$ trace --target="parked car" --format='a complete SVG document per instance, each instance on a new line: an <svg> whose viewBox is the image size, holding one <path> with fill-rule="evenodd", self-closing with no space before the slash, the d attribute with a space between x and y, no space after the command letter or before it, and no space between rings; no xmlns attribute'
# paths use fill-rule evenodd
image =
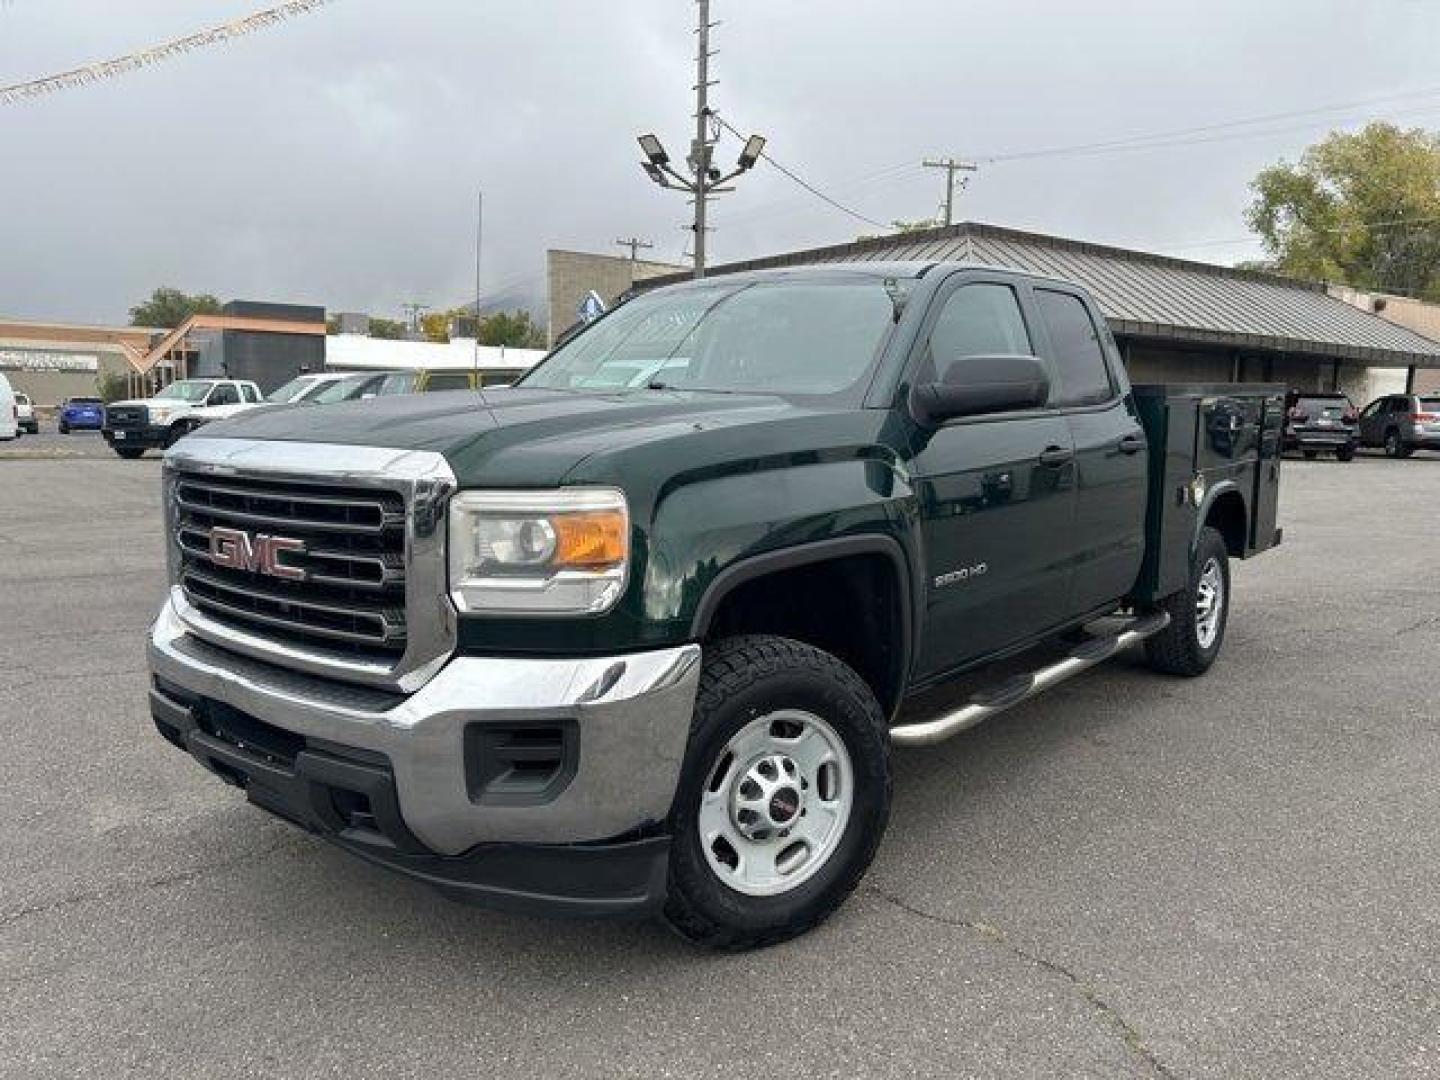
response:
<svg viewBox="0 0 1440 1080"><path fill-rule="evenodd" d="M265 396L265 403L270 404L296 404L304 402L320 390L338 381L349 377L349 373L322 372L302 374L288 381Z"/></svg>
<svg viewBox="0 0 1440 1080"><path fill-rule="evenodd" d="M104 405L100 398L92 397L71 397L62 402L58 415L58 432L62 435L69 435L72 431L89 430L103 430L106 414Z"/></svg>
<svg viewBox="0 0 1440 1080"><path fill-rule="evenodd" d="M1387 456L1394 458L1408 457L1417 450L1440 451L1440 395L1399 394L1382 397L1370 403L1359 416L1360 444L1367 447L1383 447Z"/></svg>
<svg viewBox="0 0 1440 1080"><path fill-rule="evenodd" d="M15 400L18 425L21 430L30 434L39 434L39 426L32 400L26 394L15 392Z"/></svg>
<svg viewBox="0 0 1440 1080"><path fill-rule="evenodd" d="M258 385L246 380L200 378L180 380L170 384L150 398L113 402L105 409L104 437L118 455L124 458L138 458L149 448L168 447L203 423L260 406L263 400Z"/></svg>
<svg viewBox="0 0 1440 1080"><path fill-rule="evenodd" d="M891 748L932 746L1138 643L1158 671L1198 677L1220 657L1232 598L1229 565L1276 545L1283 388L1265 385L1132 387L1101 312L1079 285L1013 271L944 263L857 264L722 276L642 293L572 338L502 395L380 398L359 408L261 410L197 432L168 451L163 479L171 588L149 635L150 709L159 734L264 808L368 860L478 903L573 914L659 914L694 943L732 949L774 944L817 925L858 885L884 834L891 801ZM900 704L968 672L991 684L968 699L904 716ZM685 347L687 363L632 387L635 361L659 365ZM1196 434L1224 427L1222 450Z"/></svg>
<svg viewBox="0 0 1440 1080"><path fill-rule="evenodd" d="M340 375L303 399L301 404L331 404L345 401L366 399L402 393L412 392L413 382L411 374L406 372L367 372Z"/></svg>
<svg viewBox="0 0 1440 1080"><path fill-rule="evenodd" d="M1286 415L1283 442L1285 451L1299 450L1306 459L1313 459L1322 451L1333 452L1337 460L1347 462L1353 459L1359 442L1358 412L1347 395L1337 392L1314 392L1291 390L1286 397Z"/></svg>
<svg viewBox="0 0 1440 1080"><path fill-rule="evenodd" d="M0 372L0 440L7 441L18 437L20 433L18 413L14 391L5 375Z"/></svg>
<svg viewBox="0 0 1440 1080"><path fill-rule="evenodd" d="M461 389L497 389L511 385L518 376L514 374L482 372L466 369L422 369L412 373L413 383L410 392L425 393Z"/></svg>

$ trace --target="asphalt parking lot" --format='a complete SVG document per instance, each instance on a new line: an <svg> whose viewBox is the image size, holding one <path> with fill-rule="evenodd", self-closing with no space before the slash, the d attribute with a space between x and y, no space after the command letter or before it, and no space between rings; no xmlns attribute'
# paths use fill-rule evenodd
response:
<svg viewBox="0 0 1440 1080"><path fill-rule="evenodd" d="M35 435L25 434L18 438L0 443L0 462L8 460L63 459L80 457L93 458L117 458L99 431L76 431L66 435L59 434L50 423L42 423L41 431ZM152 456L159 457L158 451Z"/></svg>
<svg viewBox="0 0 1440 1080"><path fill-rule="evenodd" d="M891 832L861 892L823 929L765 953L720 957L695 952L657 926L539 921L469 909L353 860L266 816L154 736L144 705L143 634L163 588L156 461L107 459L0 461L0 860L0 1076L941 1076L1440 1076L1440 568L1433 553L1440 512L1440 459L1287 462L1282 511L1286 545L1238 570L1226 656L1200 681L1161 679L1131 660L1110 664L941 747L899 755Z"/></svg>

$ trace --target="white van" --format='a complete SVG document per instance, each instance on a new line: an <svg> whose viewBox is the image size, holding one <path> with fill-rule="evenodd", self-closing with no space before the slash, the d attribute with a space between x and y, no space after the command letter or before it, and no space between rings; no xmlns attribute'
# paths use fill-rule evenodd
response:
<svg viewBox="0 0 1440 1080"><path fill-rule="evenodd" d="M10 440L16 438L19 433L18 411L13 390L6 376L0 372L0 440Z"/></svg>

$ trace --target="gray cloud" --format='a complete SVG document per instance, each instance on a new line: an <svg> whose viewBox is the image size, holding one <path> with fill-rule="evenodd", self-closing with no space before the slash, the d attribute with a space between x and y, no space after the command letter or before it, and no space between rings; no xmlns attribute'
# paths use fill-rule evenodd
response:
<svg viewBox="0 0 1440 1080"><path fill-rule="evenodd" d="M0 109L0 313L108 322L162 282L221 295L295 300L392 314L403 300L458 303L472 291L475 186L486 188L485 287L539 291L547 245L608 250L619 235L650 236L660 257L677 258L685 241L683 199L652 188L636 166L635 133L654 129L677 151L688 140L693 8L687 0L537 0L507 4L460 0L342 0L285 26L102 84ZM1081 142L1355 100L1431 84L1440 10L1428 2L1352 4L1331 0L1070 3L1039 0L897 0L878 2L716 0L718 105L738 127L766 132L774 155L865 214L883 220L929 216L939 199L939 176L913 167L924 154L984 155ZM965 217L1225 261L1255 254L1240 238L1249 177L1279 156L1293 157L1333 122L1383 114L1379 108L1315 119L1311 125L1160 150L1018 161L982 168L960 203ZM264 1L14 0L0 4L0 84L48 74L250 13ZM825 206L762 166L716 208L712 252L720 260L848 239L867 228ZM1396 121L1427 125L1440 113L1440 95L1394 105Z"/></svg>

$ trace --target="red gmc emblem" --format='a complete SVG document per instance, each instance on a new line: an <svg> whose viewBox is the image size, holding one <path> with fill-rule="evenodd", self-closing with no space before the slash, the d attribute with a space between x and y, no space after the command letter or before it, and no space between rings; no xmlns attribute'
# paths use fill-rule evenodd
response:
<svg viewBox="0 0 1440 1080"><path fill-rule="evenodd" d="M251 534L244 531L226 527L213 527L209 539L209 560L216 566L259 573L286 580L303 581L307 576L306 569L282 562L281 555L285 552L303 553L306 549L302 540L262 534Z"/></svg>

